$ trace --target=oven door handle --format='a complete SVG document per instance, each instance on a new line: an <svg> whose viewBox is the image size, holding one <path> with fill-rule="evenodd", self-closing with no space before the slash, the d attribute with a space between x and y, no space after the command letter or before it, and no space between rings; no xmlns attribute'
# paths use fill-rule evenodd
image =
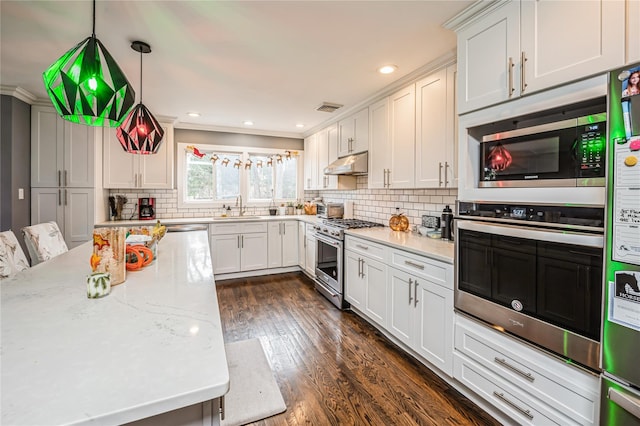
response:
<svg viewBox="0 0 640 426"><path fill-rule="evenodd" d="M332 246L334 247L341 248L342 246L342 241L330 238L318 233L314 233L314 235L317 240Z"/></svg>
<svg viewBox="0 0 640 426"><path fill-rule="evenodd" d="M513 225L488 223L474 220L461 220L459 219L455 221L457 230L461 229L499 235L543 241L592 247L603 248L604 244L604 239L603 235L580 233L573 231L533 228Z"/></svg>

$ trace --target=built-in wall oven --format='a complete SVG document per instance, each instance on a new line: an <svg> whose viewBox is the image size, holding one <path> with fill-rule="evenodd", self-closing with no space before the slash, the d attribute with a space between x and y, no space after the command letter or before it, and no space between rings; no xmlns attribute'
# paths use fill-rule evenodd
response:
<svg viewBox="0 0 640 426"><path fill-rule="evenodd" d="M598 372L600 353L600 326L603 286L602 274L604 233L604 209L595 207L539 205L519 205L459 202L456 220L455 301L456 309L545 349L570 361Z"/></svg>

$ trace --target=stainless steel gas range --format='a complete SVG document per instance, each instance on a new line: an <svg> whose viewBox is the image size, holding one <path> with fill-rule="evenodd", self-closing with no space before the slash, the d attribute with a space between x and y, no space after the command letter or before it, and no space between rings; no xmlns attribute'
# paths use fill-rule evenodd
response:
<svg viewBox="0 0 640 426"><path fill-rule="evenodd" d="M382 224L356 219L326 219L321 223L314 225L315 235L317 242L316 265L316 279L315 281L316 289L335 305L340 309L348 308L349 304L343 299L344 289L344 231L347 229L376 227L383 226Z"/></svg>

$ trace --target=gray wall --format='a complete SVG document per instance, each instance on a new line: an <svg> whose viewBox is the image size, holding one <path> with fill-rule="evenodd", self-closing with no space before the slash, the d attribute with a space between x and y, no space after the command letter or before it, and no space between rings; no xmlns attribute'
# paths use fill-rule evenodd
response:
<svg viewBox="0 0 640 426"><path fill-rule="evenodd" d="M265 148L281 149L304 150L304 143L303 139L280 137L257 135L211 131L180 129L175 129L174 134L174 139L176 143L202 144L235 146Z"/></svg>
<svg viewBox="0 0 640 426"><path fill-rule="evenodd" d="M31 108L29 104L11 96L1 95L0 108L0 231L12 229L25 249L20 231L22 227L30 225L30 215L31 201L30 186L31 122L30 118ZM18 200L18 188L24 188L24 199Z"/></svg>

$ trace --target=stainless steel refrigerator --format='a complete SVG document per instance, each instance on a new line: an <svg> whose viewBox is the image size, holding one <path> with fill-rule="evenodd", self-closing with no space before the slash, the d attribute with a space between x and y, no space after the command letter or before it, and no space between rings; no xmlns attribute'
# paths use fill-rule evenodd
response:
<svg viewBox="0 0 640 426"><path fill-rule="evenodd" d="M605 291L602 334L602 383L600 425L640 426L640 64L610 72L608 98L607 211L605 268Z"/></svg>

